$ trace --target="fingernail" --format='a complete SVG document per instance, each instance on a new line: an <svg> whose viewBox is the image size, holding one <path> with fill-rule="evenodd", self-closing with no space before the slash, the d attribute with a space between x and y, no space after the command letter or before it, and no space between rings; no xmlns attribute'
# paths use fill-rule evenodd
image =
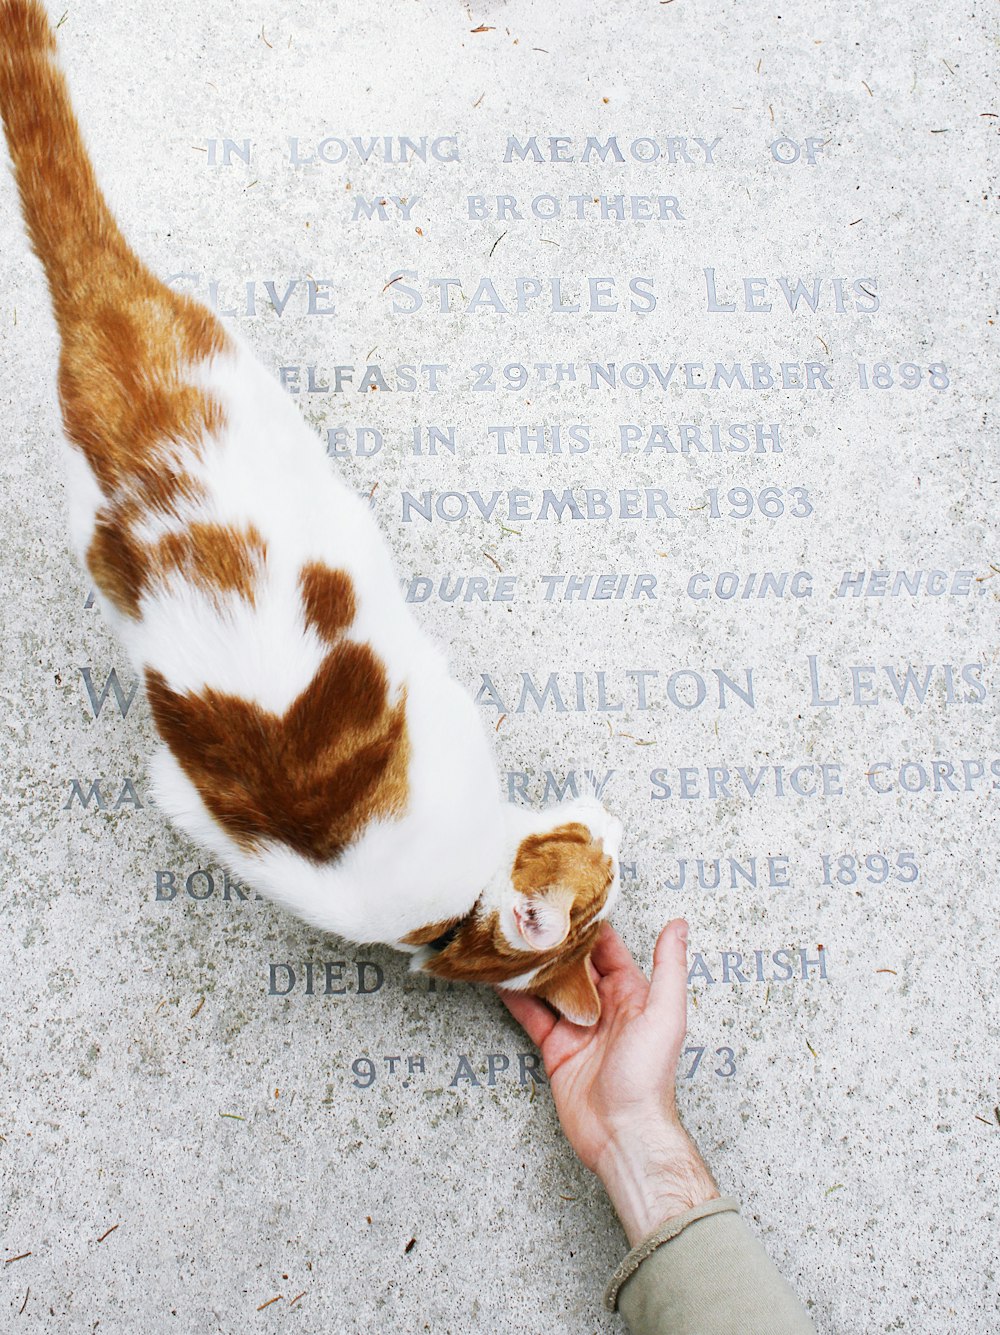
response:
<svg viewBox="0 0 1000 1335"><path fill-rule="evenodd" d="M688 925L686 921L682 921L677 934L682 943L686 945L688 940Z"/></svg>

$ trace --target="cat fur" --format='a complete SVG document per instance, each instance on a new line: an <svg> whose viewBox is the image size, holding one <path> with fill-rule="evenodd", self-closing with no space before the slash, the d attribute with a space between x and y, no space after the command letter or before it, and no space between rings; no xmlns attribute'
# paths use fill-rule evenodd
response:
<svg viewBox="0 0 1000 1335"><path fill-rule="evenodd" d="M367 506L334 474L319 438L241 338L201 305L161 283L129 249L97 185L56 59L55 35L38 0L0 0L0 107L30 240L44 267L61 340L59 375L72 543L95 583L102 608L144 681L154 723L164 742L150 765L156 803L173 822L255 888L314 925L356 942L380 942L413 952L414 968L535 992L578 1023L595 1023L600 1007L588 962L595 936L617 893L620 823L596 801L568 801L540 814L499 801L494 761L476 707L406 606L383 539Z"/></svg>

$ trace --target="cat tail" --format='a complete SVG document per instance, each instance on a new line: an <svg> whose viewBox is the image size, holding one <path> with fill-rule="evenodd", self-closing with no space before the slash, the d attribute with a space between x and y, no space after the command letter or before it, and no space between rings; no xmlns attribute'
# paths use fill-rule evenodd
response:
<svg viewBox="0 0 1000 1335"><path fill-rule="evenodd" d="M0 109L19 190L24 217L35 252L43 263L56 311L83 298L87 285L99 282L100 263L94 270L94 258L114 252L117 259L126 247L98 187L77 126L64 79L55 62L56 40L43 7L34 0L0 0Z"/></svg>
<svg viewBox="0 0 1000 1335"><path fill-rule="evenodd" d="M111 496L122 483L133 484L158 461L149 455L153 440L189 441L205 424L194 403L189 366L225 349L229 339L213 314L192 299L172 291L146 268L126 243L99 187L73 111L66 81L57 63L55 35L40 0L0 0L0 110L32 247L43 264L62 341L60 396L68 438L82 449L105 496Z"/></svg>
<svg viewBox="0 0 1000 1335"><path fill-rule="evenodd" d="M65 78L57 65L54 33L40 0L0 0L0 110L31 243L44 268L61 337L59 393L66 436L83 454L104 499L94 514L91 531L77 534L86 547L86 562L97 585L124 615L138 617L140 595L151 577L151 555L137 535L144 519L157 513L175 516L199 494L189 464L200 455L203 442L223 429L226 419L221 404L207 392L199 364L235 348L216 317L199 303L168 288L146 268L125 241L99 188L74 115Z"/></svg>

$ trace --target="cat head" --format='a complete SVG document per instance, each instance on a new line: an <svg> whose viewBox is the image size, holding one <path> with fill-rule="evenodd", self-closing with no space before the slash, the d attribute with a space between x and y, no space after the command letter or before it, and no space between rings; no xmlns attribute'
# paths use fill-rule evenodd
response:
<svg viewBox="0 0 1000 1335"><path fill-rule="evenodd" d="M598 801L584 799L560 804L539 814L508 807L508 835L502 869L486 889L470 914L456 923L434 925L442 929L431 938L432 927L411 937L409 943L422 946L414 966L441 978L496 984L540 996L574 1023L593 1025L600 1016L600 1002L589 970L589 959L603 920L619 892L618 857L622 826Z"/></svg>

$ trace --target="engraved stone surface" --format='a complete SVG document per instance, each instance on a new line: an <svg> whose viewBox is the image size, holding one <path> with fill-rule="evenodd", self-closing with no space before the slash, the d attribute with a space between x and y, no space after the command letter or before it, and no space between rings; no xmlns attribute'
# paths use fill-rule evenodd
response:
<svg viewBox="0 0 1000 1335"><path fill-rule="evenodd" d="M417 619L447 647L455 674L479 701L505 792L531 806L594 791L625 821L624 888L614 921L644 963L667 916L691 921L691 1019L679 1095L687 1125L823 1331L987 1332L997 1329L997 793L1000 788L996 395L996 8L737 4L368 2L270 7L96 2L67 8L59 32L63 62L100 179L128 238L157 272L216 308L253 346L326 441L332 464L372 504ZM614 1331L600 1291L626 1244L608 1203L563 1141L536 1053L492 993L409 976L402 956L321 936L270 905L170 829L148 800L145 770L154 735L143 695L68 549L55 378L58 341L8 172L0 185L3 788L0 1115L5 1330L245 1332L266 1321L310 1331Z"/></svg>

